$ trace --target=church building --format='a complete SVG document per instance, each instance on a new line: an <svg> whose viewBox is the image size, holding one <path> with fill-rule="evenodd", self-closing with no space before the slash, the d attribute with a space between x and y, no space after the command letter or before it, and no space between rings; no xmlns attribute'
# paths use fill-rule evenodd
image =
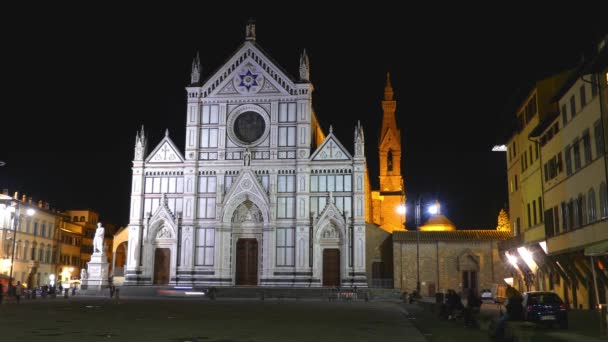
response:
<svg viewBox="0 0 608 342"><path fill-rule="evenodd" d="M367 286L365 249L366 243L366 172L363 129L360 124L354 127L353 148L348 150L332 132L331 125L327 136L321 129L312 106L313 86L309 79L310 67L306 52L301 53L298 78L290 75L271 58L256 41L255 24L251 23L246 26L246 39L218 70L203 79L202 67L197 54L192 65L191 82L186 88L187 109L185 114L186 130L185 151L180 151L168 134L148 153L148 142L143 129L137 133L133 166L125 276L125 285L175 284L213 286L251 285L256 286ZM390 168L398 171L400 151L387 149L393 156ZM400 184L390 178L391 185L388 192L398 191Z"/></svg>

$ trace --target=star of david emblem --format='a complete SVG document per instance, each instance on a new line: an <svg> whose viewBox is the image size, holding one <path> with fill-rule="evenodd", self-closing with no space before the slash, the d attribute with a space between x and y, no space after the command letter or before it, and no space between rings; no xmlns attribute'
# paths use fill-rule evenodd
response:
<svg viewBox="0 0 608 342"><path fill-rule="evenodd" d="M246 74L239 75L241 79L239 86L243 86L247 88L248 92L252 86L258 86L260 85L256 81L259 74L253 74L249 69Z"/></svg>

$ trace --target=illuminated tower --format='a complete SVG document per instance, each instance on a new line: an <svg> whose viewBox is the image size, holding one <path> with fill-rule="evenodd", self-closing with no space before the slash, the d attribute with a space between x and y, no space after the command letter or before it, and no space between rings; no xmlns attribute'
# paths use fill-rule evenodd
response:
<svg viewBox="0 0 608 342"><path fill-rule="evenodd" d="M405 204L405 194L403 181L401 173L401 138L400 131L397 127L395 116L396 106L396 102L394 99L394 94L390 80L390 74L387 72L387 79L382 103L383 113L383 118L379 144L380 186L378 199L380 199L380 203L381 227L387 231L400 230L404 229L404 224L406 217L405 211L399 208Z"/></svg>

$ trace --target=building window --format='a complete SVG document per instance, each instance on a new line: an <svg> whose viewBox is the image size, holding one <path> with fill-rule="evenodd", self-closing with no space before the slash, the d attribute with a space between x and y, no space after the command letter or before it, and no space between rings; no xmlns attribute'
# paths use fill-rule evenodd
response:
<svg viewBox="0 0 608 342"><path fill-rule="evenodd" d="M532 223L531 216L531 207L529 202L527 205L527 214L528 224L528 228L531 227Z"/></svg>
<svg viewBox="0 0 608 342"><path fill-rule="evenodd" d="M553 220L553 209L551 208L544 212L545 220L545 229L547 236L551 236L555 235L555 230Z"/></svg>
<svg viewBox="0 0 608 342"><path fill-rule="evenodd" d="M593 188L591 188L588 192L588 205L587 209L588 213L588 222L590 223L595 222L597 217L596 210L596 206L595 193Z"/></svg>
<svg viewBox="0 0 608 342"><path fill-rule="evenodd" d="M514 175L514 181L515 191L519 190L518 189L518 179L517 175Z"/></svg>
<svg viewBox="0 0 608 342"><path fill-rule="evenodd" d="M38 235L38 222L34 222L33 233L34 235Z"/></svg>
<svg viewBox="0 0 608 342"><path fill-rule="evenodd" d="M571 175L572 173L572 168L571 151L571 147L570 145L566 145L564 152L566 163L566 171L567 175Z"/></svg>
<svg viewBox="0 0 608 342"><path fill-rule="evenodd" d="M311 178L311 192L348 192L352 191L352 175L322 175L318 176L314 175Z"/></svg>
<svg viewBox="0 0 608 342"><path fill-rule="evenodd" d="M277 192L281 193L290 192L295 192L295 176L293 175L278 175L277 178Z"/></svg>
<svg viewBox="0 0 608 342"><path fill-rule="evenodd" d="M588 129L586 129L583 133L583 145L585 160L586 165L592 161L592 153L591 148L590 133Z"/></svg>
<svg viewBox="0 0 608 342"><path fill-rule="evenodd" d="M389 149L388 153L387 154L387 171L393 171L393 156L392 149Z"/></svg>
<svg viewBox="0 0 608 342"><path fill-rule="evenodd" d="M79 220L78 221L78 216L74 216L73 218L73 222L78 222Z"/></svg>
<svg viewBox="0 0 608 342"><path fill-rule="evenodd" d="M554 215L553 222L554 230L555 234L559 233L559 228L560 230L559 223L559 213L558 206L555 206L553 209L553 217Z"/></svg>
<svg viewBox="0 0 608 342"><path fill-rule="evenodd" d="M573 151L574 163L574 170L577 170L581 168L582 162L581 164L580 146L580 142L578 139L574 141L572 147Z"/></svg>
<svg viewBox="0 0 608 342"><path fill-rule="evenodd" d="M568 206L566 202L561 202L562 222L562 231L565 232L570 228L569 223L569 217Z"/></svg>
<svg viewBox="0 0 608 342"><path fill-rule="evenodd" d="M517 153L516 146L516 141L513 141L513 157L516 157Z"/></svg>
<svg viewBox="0 0 608 342"><path fill-rule="evenodd" d="M217 147L217 137L218 129L216 128L202 128L201 131L201 147L204 148L213 148Z"/></svg>
<svg viewBox="0 0 608 342"><path fill-rule="evenodd" d="M594 133L596 149L596 153L598 157L603 155L604 153L604 149L603 128L600 120L597 120L594 124Z"/></svg>
<svg viewBox="0 0 608 342"><path fill-rule="evenodd" d="M295 198L293 197L278 197L277 200L277 218L295 218Z"/></svg>
<svg viewBox="0 0 608 342"><path fill-rule="evenodd" d="M296 145L295 140L296 142L296 127L294 126L287 126L283 127L279 127L279 146L282 147L291 147Z"/></svg>
<svg viewBox="0 0 608 342"><path fill-rule="evenodd" d="M215 240L214 233L214 229L197 229L196 252L196 259L195 264L201 266L214 266L214 244Z"/></svg>
<svg viewBox="0 0 608 342"><path fill-rule="evenodd" d="M567 108L565 104L563 105L562 106L561 110L563 125L565 126L568 121L567 111L566 108Z"/></svg>
<svg viewBox="0 0 608 342"><path fill-rule="evenodd" d="M295 239L294 228L277 228L277 240L276 244L277 252L277 257L276 261L278 266L294 266L295 264L294 258L295 252Z"/></svg>
<svg viewBox="0 0 608 342"><path fill-rule="evenodd" d="M47 224L43 223L41 225L41 235L42 237L46 237L46 225Z"/></svg>
<svg viewBox="0 0 608 342"><path fill-rule="evenodd" d="M205 105L204 107L203 105L202 118L202 124L218 124L219 119L218 121L219 116L218 114L219 110L219 106L217 105Z"/></svg>
<svg viewBox="0 0 608 342"><path fill-rule="evenodd" d="M581 108L585 106L586 104L586 98L585 85L582 85L580 88L580 96Z"/></svg>
<svg viewBox="0 0 608 342"><path fill-rule="evenodd" d="M202 176L200 177L199 178L199 182L198 186L199 190L199 193L216 193L216 177L214 176Z"/></svg>
<svg viewBox="0 0 608 342"><path fill-rule="evenodd" d="M533 218L533 224L536 225L537 225L537 213L536 200L533 200L532 204Z"/></svg>
<svg viewBox="0 0 608 342"><path fill-rule="evenodd" d="M539 219L541 223L543 223L543 219L542 212L543 214L542 198L540 197L538 197L538 206L539 210L538 211L539 215Z"/></svg>
<svg viewBox="0 0 608 342"><path fill-rule="evenodd" d="M530 166L532 166L533 162L533 156L532 145L529 145L529 152Z"/></svg>
<svg viewBox="0 0 608 342"><path fill-rule="evenodd" d="M198 218L204 218L211 219L215 218L216 210L216 198L214 197L202 197L198 199Z"/></svg>
<svg viewBox="0 0 608 342"><path fill-rule="evenodd" d="M570 108L571 116L573 119L576 114L576 111L575 98L573 94L570 98Z"/></svg>
<svg viewBox="0 0 608 342"><path fill-rule="evenodd" d="M600 186L600 196L599 194L601 213L601 217L602 219L608 217L608 188L605 182L602 182Z"/></svg>
<svg viewBox="0 0 608 342"><path fill-rule="evenodd" d="M279 106L279 122L282 123L292 122L296 122L296 103L280 103Z"/></svg>

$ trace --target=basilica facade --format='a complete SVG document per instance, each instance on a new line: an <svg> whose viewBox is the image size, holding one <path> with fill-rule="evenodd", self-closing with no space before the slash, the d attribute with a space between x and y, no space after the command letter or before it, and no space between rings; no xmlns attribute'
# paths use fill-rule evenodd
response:
<svg viewBox="0 0 608 342"><path fill-rule="evenodd" d="M168 134L149 152L147 139L143 129L137 134L133 164L131 204L124 285L181 284L212 286L252 285L257 286L367 286L365 249L366 187L363 128L359 125L354 127L353 146L349 150L335 137L330 126L327 135L321 128L312 107L313 86L309 80L309 62L305 50L300 57L298 77L293 77L273 61L256 42L255 24L247 24L245 41L218 70L203 79L198 55L192 65L191 83L186 87L187 98L185 151L180 152Z"/></svg>

